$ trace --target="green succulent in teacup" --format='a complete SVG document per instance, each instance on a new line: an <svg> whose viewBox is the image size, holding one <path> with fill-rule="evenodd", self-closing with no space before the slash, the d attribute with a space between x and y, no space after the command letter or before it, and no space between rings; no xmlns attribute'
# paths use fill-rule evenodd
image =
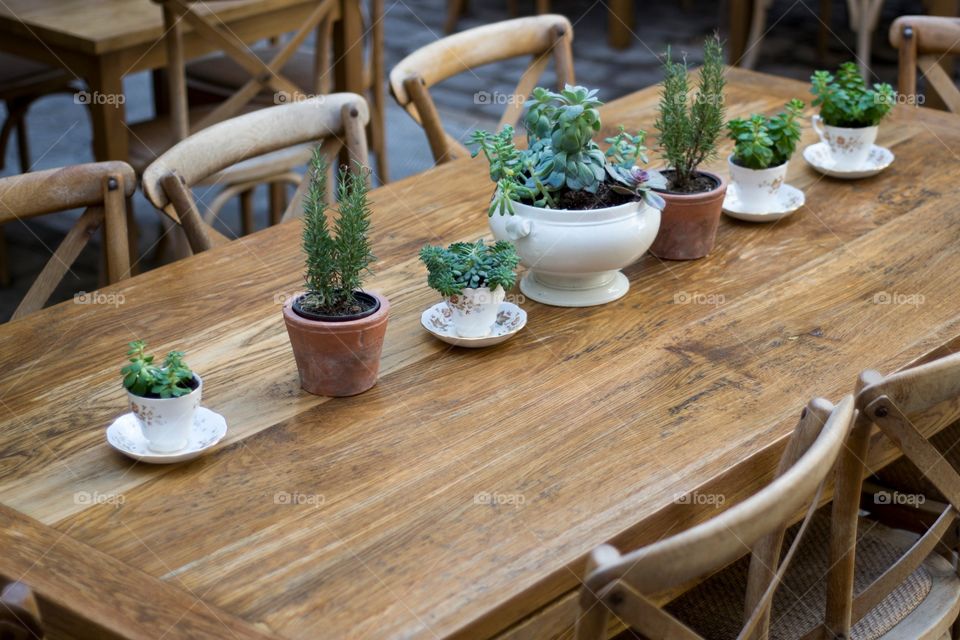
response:
<svg viewBox="0 0 960 640"><path fill-rule="evenodd" d="M481 238L474 243L464 242L453 243L448 248L426 245L420 251L420 258L428 270L428 285L446 297L460 295L465 288L477 289L485 286L493 290L500 286L507 291L514 286L516 279L516 268L519 263L519 258L511 242L498 241L488 245Z"/></svg>
<svg viewBox="0 0 960 640"><path fill-rule="evenodd" d="M179 397L190 393L194 388L194 373L183 360L184 352L172 351L168 353L162 365L154 364L154 355L145 353L146 344L140 339L129 344L128 356L130 363L122 368L123 384L133 394L144 397L164 398Z"/></svg>
<svg viewBox="0 0 960 640"><path fill-rule="evenodd" d="M841 64L835 75L825 70L815 71L811 78L812 86L811 91L816 97L812 104L820 108L820 116L827 125L845 128L854 128L875 126L889 113L896 101L895 93L891 85L884 83L875 84L869 89L854 62L846 62Z"/></svg>
<svg viewBox="0 0 960 640"><path fill-rule="evenodd" d="M785 107L784 111L772 117L767 117L761 114L754 114L747 118L734 119L727 123L729 137L735 142L734 160L738 165L751 169L764 169L781 165L788 161L794 153L801 134L799 121L805 104L800 99L792 99Z"/></svg>

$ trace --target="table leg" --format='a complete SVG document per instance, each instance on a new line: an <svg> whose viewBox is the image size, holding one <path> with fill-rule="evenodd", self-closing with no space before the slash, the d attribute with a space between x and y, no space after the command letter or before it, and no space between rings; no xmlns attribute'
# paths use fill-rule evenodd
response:
<svg viewBox="0 0 960 640"><path fill-rule="evenodd" d="M124 71L120 66L116 57L101 56L96 61L88 81L91 98L90 104L93 133L94 157L99 161L128 159L128 132L125 121L125 97L122 83Z"/></svg>
<svg viewBox="0 0 960 640"><path fill-rule="evenodd" d="M632 31L634 24L634 13L633 0L609 0L608 19L608 38L610 46L616 49L624 49L631 43L633 35Z"/></svg>
<svg viewBox="0 0 960 640"><path fill-rule="evenodd" d="M729 0L729 29L728 42L729 64L739 66L746 51L748 37L754 5L754 0Z"/></svg>
<svg viewBox="0 0 960 640"><path fill-rule="evenodd" d="M341 0L341 19L335 24L333 36L334 58L334 78L336 91L349 92L364 95L364 48L362 19L359 0ZM349 164L349 157L345 145L339 157L340 164Z"/></svg>

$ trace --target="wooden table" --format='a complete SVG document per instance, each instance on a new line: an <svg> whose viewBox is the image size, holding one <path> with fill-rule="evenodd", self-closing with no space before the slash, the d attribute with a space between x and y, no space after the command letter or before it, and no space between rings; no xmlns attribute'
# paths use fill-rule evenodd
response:
<svg viewBox="0 0 960 640"><path fill-rule="evenodd" d="M131 73L160 68L166 64L165 48L162 43L163 21L160 6L150 0L3 0L0 4L0 50L62 67L87 82L91 94L105 96L123 95L123 77ZM249 43L297 29L316 7L316 0L232 0L213 3L200 9L212 8L219 19L242 40ZM343 0L342 12L347 18L338 22L335 37L337 86L346 91L363 92L363 47L352 44L363 41L357 0ZM91 101L95 158L99 160L127 160L128 134L123 101L111 100ZM184 51L187 59L210 53L212 45L187 29L184 35Z"/></svg>
<svg viewBox="0 0 960 640"><path fill-rule="evenodd" d="M879 136L898 156L892 168L874 179L846 183L819 176L797 158L790 167L789 183L806 190L807 207L777 224L757 225L723 220L714 254L700 261L663 263L648 255L627 270L632 290L620 301L596 308L554 308L526 302L530 323L515 339L491 350L454 350L428 336L418 324L421 311L436 300L415 254L422 243L473 239L487 232L485 210L492 188L481 160L458 161L374 191L374 247L380 259L369 286L390 296L392 307L379 384L358 398L326 399L301 393L278 302L301 286L300 224L280 225L103 290L124 296L119 307L65 303L0 328L0 549L0 572L31 584L48 601L132 637L154 637L174 623L203 629L223 621L239 638L271 633L290 638L545 637L572 625L583 558L596 545L611 541L628 549L682 529L716 512L710 505L680 504L674 497L694 491L723 494L729 506L765 482L801 406L811 395L842 396L863 368L895 369L960 336L960 188L957 181L958 118L950 114L899 107ZM132 463L108 449L103 430L126 406L118 375L127 341L142 337L158 352L178 348L205 378L204 405L226 416L230 431L214 454L170 468ZM728 116L773 111L807 90L804 84L739 70L729 71ZM659 90L653 86L604 107L605 135L618 124L651 126Z"/></svg>

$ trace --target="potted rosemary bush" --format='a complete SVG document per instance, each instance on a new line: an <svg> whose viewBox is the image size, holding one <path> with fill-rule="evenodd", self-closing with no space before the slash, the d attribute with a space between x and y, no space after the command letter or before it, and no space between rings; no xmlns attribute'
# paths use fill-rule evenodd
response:
<svg viewBox="0 0 960 640"><path fill-rule="evenodd" d="M727 185L721 176L699 169L702 164L716 157L718 140L724 124L723 90L725 85L723 54L719 38L714 36L707 39L704 46L704 62L700 72L696 93L692 97L686 60L673 61L669 47L664 60L664 81L655 128L659 131L659 147L668 166L663 172L668 185L660 192L666 202L659 234L649 251L660 258L682 260L700 258L712 251Z"/></svg>
<svg viewBox="0 0 960 640"><path fill-rule="evenodd" d="M326 165L318 149L311 162L307 178L310 182L304 201L302 247L306 256L305 293L294 297L284 305L283 315L299 371L302 388L310 393L328 396L347 396L361 393L376 384L384 335L388 319L389 302L384 296L362 290L363 280L375 258L369 244L370 211L367 196L368 189L365 175L341 168L338 179L339 215L332 226L328 220L326 198Z"/></svg>
<svg viewBox="0 0 960 640"><path fill-rule="evenodd" d="M761 114L753 114L749 117L733 119L727 125L729 138L735 142L734 150L728 160L732 182L741 201L747 208L763 211L776 206L777 195L785 180L789 161L795 151L801 135L799 121L804 105L801 100L793 99L785 107L784 111L772 117L767 117Z"/></svg>
<svg viewBox="0 0 960 640"><path fill-rule="evenodd" d="M651 189L664 184L660 174L638 167L647 162L643 131L631 135L622 129L609 139L606 152L592 139L601 129L597 91L571 85L556 93L538 86L526 103L528 110L524 120L528 141L526 150L515 147L511 126L495 134L478 130L470 141L489 163L491 179L496 185L489 212L492 231L496 239L512 241L527 271L519 286L525 295L537 301L560 306L588 306L610 302L625 294L630 284L619 270L634 262L647 250L659 227L662 199Z"/></svg>
<svg viewBox="0 0 960 640"><path fill-rule="evenodd" d="M498 241L488 246L481 238L474 243L457 242L446 248L427 245L420 250L420 258L428 270L428 285L443 296L451 310L454 329L459 336L469 338L485 337L489 335L505 296L505 291L513 287L516 280L516 268L520 259L511 243L506 241Z"/></svg>
<svg viewBox="0 0 960 640"><path fill-rule="evenodd" d="M183 359L184 352L170 351L162 363L154 363L154 356L145 352L146 344L139 340L130 343L127 355L130 362L121 369L123 384L127 392L130 409L136 418L150 449L159 453L176 452L187 445L196 410L200 402L202 390L202 379L190 369Z"/></svg>
<svg viewBox="0 0 960 640"><path fill-rule="evenodd" d="M836 75L824 70L816 71L811 78L812 86L811 91L816 97L812 104L820 107L820 113L812 118L812 124L819 137L828 147L833 160L840 169L855 169L865 161L876 140L879 122L890 112L895 102L895 95L891 85L884 83L867 87L855 63L847 62L840 65Z"/></svg>

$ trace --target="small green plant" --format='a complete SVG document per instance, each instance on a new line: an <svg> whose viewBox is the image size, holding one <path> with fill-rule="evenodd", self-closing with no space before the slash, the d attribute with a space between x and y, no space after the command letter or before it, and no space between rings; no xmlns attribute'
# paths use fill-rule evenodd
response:
<svg viewBox="0 0 960 640"><path fill-rule="evenodd" d="M506 125L500 132L474 131L470 141L475 147L473 156L483 153L489 164L491 180L498 185L488 214L514 214L512 202L525 202L541 208L557 208L559 196L568 191L582 191L594 194L604 182L629 190L620 193L630 193L662 207L662 201L649 189L659 187L662 181L656 172L634 172L637 162L647 162L644 144L645 133L641 131L634 135L626 133L622 127L617 135L606 140L611 146L605 153L592 138L602 129L598 109L602 105L595 90L569 85L558 93L538 86L524 105L528 108L524 121L528 142L528 149L519 149L514 145L514 129Z"/></svg>
<svg viewBox="0 0 960 640"><path fill-rule="evenodd" d="M473 243L463 242L452 243L448 248L426 245L420 251L420 259L428 269L428 285L445 297L460 295L465 288L475 288L488 287L493 291L500 285L507 291L514 286L516 278L516 268L519 263L519 258L511 242L499 241L489 245L480 239Z"/></svg>
<svg viewBox="0 0 960 640"><path fill-rule="evenodd" d="M727 125L729 136L735 143L733 159L736 164L751 169L763 169L779 166L788 161L794 153L801 134L799 122L804 105L800 99L792 99L781 113L769 118L760 114L754 114L747 118L732 119Z"/></svg>
<svg viewBox="0 0 960 640"><path fill-rule="evenodd" d="M362 311L353 294L361 289L364 277L371 273L370 264L375 260L368 238L371 213L367 196L368 188L365 170L352 172L342 166L338 176L338 190L339 214L332 226L328 220L326 196L327 188L327 165L318 147L311 161L307 178L310 182L304 200L304 227L302 237L302 247L306 257L305 294L299 302L302 309L327 315L347 315Z"/></svg>
<svg viewBox="0 0 960 640"><path fill-rule="evenodd" d="M816 71L811 77L812 86L811 91L816 97L812 104L820 107L820 115L826 125L848 128L857 128L877 125L890 111L896 100L893 88L887 83L874 84L872 88L867 87L856 64L852 62L847 62L840 65L835 75L825 70Z"/></svg>
<svg viewBox="0 0 960 640"><path fill-rule="evenodd" d="M704 46L704 62L700 72L697 89L691 100L687 64L685 58L680 61L674 61L669 47L663 62L664 80L655 127L660 134L659 147L669 167L673 172L670 187L673 191L691 192L700 164L716 157L718 139L724 123L724 104L723 91L725 84L722 46L718 36L714 35L706 40Z"/></svg>
<svg viewBox="0 0 960 640"><path fill-rule="evenodd" d="M154 364L154 356L145 352L146 345L141 339L130 343L127 355L130 363L121 369L124 387L134 394L143 397L173 398L188 394L194 389L194 373L183 360L184 352L172 351L168 353L162 365Z"/></svg>

